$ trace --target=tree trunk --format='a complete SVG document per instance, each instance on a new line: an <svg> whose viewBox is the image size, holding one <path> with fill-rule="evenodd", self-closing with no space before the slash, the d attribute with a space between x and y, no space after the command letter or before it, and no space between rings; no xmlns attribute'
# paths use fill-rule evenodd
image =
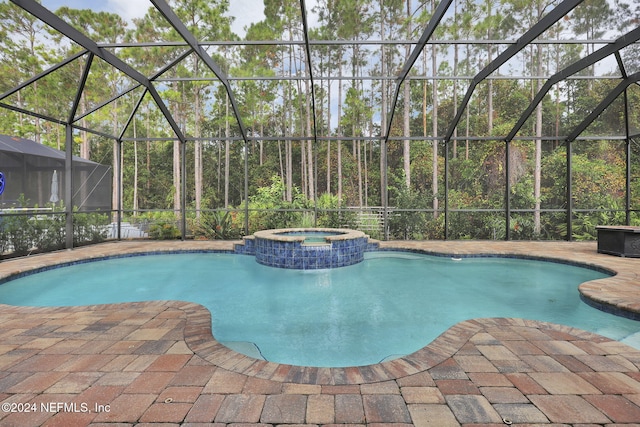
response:
<svg viewBox="0 0 640 427"><path fill-rule="evenodd" d="M265 120L261 119L260 124L260 135L261 139L259 141L259 165L261 166L263 165L264 149L264 141L262 138L264 135L264 121Z"/></svg>
<svg viewBox="0 0 640 427"><path fill-rule="evenodd" d="M300 169L301 183L300 187L305 197L309 198L308 189L306 149L307 141L303 139L304 140L300 140ZM299 114L299 129L300 133L306 132L305 107L303 102L301 81L297 79L297 94Z"/></svg>
<svg viewBox="0 0 640 427"><path fill-rule="evenodd" d="M380 203L383 207L387 205L386 180L386 145L384 142L385 135L382 135L381 141L379 165L380 173ZM381 82L381 125L383 130L386 130L387 122L387 89L386 80L382 79ZM383 12L383 1L381 1L380 7L381 11L380 28L381 39L385 40L385 21L386 17ZM386 76L386 58L385 45L381 44L381 75Z"/></svg>
<svg viewBox="0 0 640 427"><path fill-rule="evenodd" d="M538 236L541 232L541 177L542 135L542 103L539 103L536 109L536 124L535 159L534 182L534 198L535 202L534 213L534 233ZM542 76L542 49L541 45L536 45L537 49L537 75ZM541 79L537 79L537 92L541 89L543 84ZM571 229L567 231L571 234Z"/></svg>
<svg viewBox="0 0 640 427"><path fill-rule="evenodd" d="M410 148L410 140L408 139L410 136L410 109L411 107L410 102L411 94L410 89L411 91L409 80L403 81L404 87L404 101L403 116L404 132L405 139L403 143L403 166L405 177L405 185L409 190L411 187L411 171ZM411 36L411 0L407 0L407 35L409 39ZM407 44L405 54L405 60L408 60L411 52L411 46Z"/></svg>
<svg viewBox="0 0 640 427"><path fill-rule="evenodd" d="M307 172L308 194L309 200L315 200L315 188L313 156L313 142L310 138L306 144L307 148ZM310 92L313 88L310 89L310 84L309 80L305 80L306 104L306 132L309 137L312 137L312 122L311 99Z"/></svg>
<svg viewBox="0 0 640 427"><path fill-rule="evenodd" d="M487 105L487 135L492 135L493 123L493 80L489 79L488 82ZM492 5L489 0L487 3L489 26L488 24L487 36L490 41L493 37L492 28L492 24L491 20L492 14ZM491 63L492 61L493 46L491 44L487 44L488 58L488 63Z"/></svg>
<svg viewBox="0 0 640 427"><path fill-rule="evenodd" d="M151 174L151 141L147 139L146 144L146 168L147 176L146 185L147 193L149 193L151 188L151 178L150 180ZM150 115L147 109L146 126L146 135L148 136L150 133Z"/></svg>
<svg viewBox="0 0 640 427"><path fill-rule="evenodd" d="M469 160L470 142L469 138L470 136L470 105L472 104L468 104L465 108L465 120L466 124L465 129L466 127L465 136L465 160ZM470 49L469 44L466 44L466 58L470 58ZM467 67L468 69L468 64Z"/></svg>
<svg viewBox="0 0 640 427"><path fill-rule="evenodd" d="M432 186L434 219L438 219L438 210L439 206L438 193L438 143L437 139L438 133L438 89L436 77L437 63L437 46L434 44L431 51L432 55L432 70L434 78L432 92L433 100L432 123L432 133L434 138L433 143L432 172ZM432 1L432 11L435 12L436 5L434 1Z"/></svg>
<svg viewBox="0 0 640 427"><path fill-rule="evenodd" d="M226 210L229 206L229 190L230 182L229 184L230 170L230 126L228 118L229 106L229 99L227 95L225 106L225 156L224 179L224 206ZM248 199L244 202L248 203Z"/></svg>
<svg viewBox="0 0 640 427"><path fill-rule="evenodd" d="M457 77L458 73L459 53L459 46L456 42L454 45L453 75L454 76L453 85L453 117L457 116L458 110L458 93L457 95L458 86L457 88L458 82ZM453 152L452 154L453 158L457 158L457 138L456 140L458 134L457 127L454 129L453 138ZM454 33L454 37L456 40L459 39L459 26L456 21L454 24L455 28ZM458 3L457 0L454 4L454 19L458 20Z"/></svg>
<svg viewBox="0 0 640 427"><path fill-rule="evenodd" d="M133 215L137 217L138 205L138 154L137 133L136 122L137 121L133 120L134 150L134 166L133 189L133 199L132 203Z"/></svg>
<svg viewBox="0 0 640 427"><path fill-rule="evenodd" d="M338 118L338 130L337 134L338 138L337 145L337 164L338 186L338 200L342 202L342 192L343 188L342 175L341 144L342 131L342 127L340 123L341 119L342 111L342 63L341 59L339 59L338 72L338 112L337 110ZM339 54L339 58L343 57ZM340 52L343 50L340 48Z"/></svg>
<svg viewBox="0 0 640 427"><path fill-rule="evenodd" d="M326 186L326 190L327 194L331 194L331 140L327 138L327 164L326 179L327 183ZM331 137L331 87L332 85L331 80L328 80L327 87L327 136Z"/></svg>
<svg viewBox="0 0 640 427"><path fill-rule="evenodd" d="M285 190L285 197L287 202L292 202L293 184L292 161L292 140L285 140L285 159L286 167ZM289 83L285 89L288 89L285 97L287 108L285 108L285 123L288 123L288 135L293 135L293 119L291 93L291 87ZM294 48L290 45L289 52L289 65L288 70L289 78L293 77L292 76L293 55L292 50ZM290 40L292 40L292 35L290 31ZM287 121L287 113L289 117Z"/></svg>
<svg viewBox="0 0 640 427"><path fill-rule="evenodd" d="M216 145L218 149L217 168L217 190L218 198L221 191L222 179L222 147L221 143L222 129L219 125L218 132L218 140Z"/></svg>
<svg viewBox="0 0 640 427"><path fill-rule="evenodd" d="M202 198L203 182L202 142L199 140L200 134L200 126L199 128L201 110L200 101L200 89L195 86L194 113L194 135L195 139L194 144L194 174L195 196L195 200L196 218L200 218L200 214ZM194 67L194 73L197 73L198 61L196 60Z"/></svg>
<svg viewBox="0 0 640 427"><path fill-rule="evenodd" d="M173 179L174 195L173 199L174 211L177 217L179 216L181 211L181 184L180 186L181 178L181 159L180 155L181 143L180 141L176 139L173 144Z"/></svg>
<svg viewBox="0 0 640 427"><path fill-rule="evenodd" d="M357 174L358 172L358 188L359 206L362 207L363 205L363 178L361 152L361 144L359 140L353 142L356 144Z"/></svg>

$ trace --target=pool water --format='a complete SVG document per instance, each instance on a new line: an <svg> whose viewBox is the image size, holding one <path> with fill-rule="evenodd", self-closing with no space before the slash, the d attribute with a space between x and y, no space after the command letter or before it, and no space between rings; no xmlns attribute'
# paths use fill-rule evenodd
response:
<svg viewBox="0 0 640 427"><path fill-rule="evenodd" d="M465 258L461 260L400 252L368 252L363 263L336 269L314 270L279 269L258 264L252 256L217 253L180 254L128 257L88 263L54 269L10 281L0 286L0 303L39 306L81 305L152 300L179 300L199 303L211 310L213 335L217 340L234 349L275 362L309 366L341 367L370 364L411 353L428 344L454 324L472 318L497 317L514 317L546 321L572 326L621 340L640 332L640 322L604 313L580 301L577 286L582 282L607 276L600 272L568 265L520 259L490 258Z"/></svg>
<svg viewBox="0 0 640 427"><path fill-rule="evenodd" d="M335 236L345 234L344 232L319 231L318 231L306 230L302 231L287 231L274 233L277 235L286 236L305 236L305 238L324 238L330 236Z"/></svg>
<svg viewBox="0 0 640 427"><path fill-rule="evenodd" d="M336 236L345 233L341 232L317 231L304 230L306 231L291 231L276 233L276 235L293 236L304 236L304 243L326 243L326 237L332 236Z"/></svg>

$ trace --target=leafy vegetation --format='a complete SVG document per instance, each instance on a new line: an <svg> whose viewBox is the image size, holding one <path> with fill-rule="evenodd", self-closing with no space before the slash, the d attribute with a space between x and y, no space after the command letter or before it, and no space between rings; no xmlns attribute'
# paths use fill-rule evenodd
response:
<svg viewBox="0 0 640 427"><path fill-rule="evenodd" d="M4 212L0 217L0 255L7 253L13 256L17 256L63 249L66 244L66 221L65 214L53 209L64 208L61 204L55 206L51 204L46 211L39 210L36 205L31 212L13 211ZM110 221L107 214L97 212L91 213L80 213L75 210L73 224L73 244L77 246L102 242L107 238L107 225ZM28 201L21 195L18 201L24 205L28 205Z"/></svg>
<svg viewBox="0 0 640 427"><path fill-rule="evenodd" d="M233 99L201 57L184 54L183 40L155 9L131 23L112 13L64 7L55 12L98 43L145 42L147 46L113 49L117 56L144 75L162 77L152 82L175 125L168 123L155 99L142 88L125 91L134 81L95 58L74 117L83 116L76 124L98 132L74 131L73 154L122 169L122 202L129 221L147 227L151 238L173 239L181 236L182 217L194 238L235 239L259 229L304 226L363 228L393 239L506 239L594 239L596 225L609 224L640 223L640 144L630 138L627 157L626 124L639 128L640 108L627 109L620 97L569 147L565 138L619 82L617 62L588 68L554 86L508 145L504 140L547 77L601 47L595 40L615 38L637 26L640 10L633 2L586 1L546 31L539 39L478 85L450 140L443 142L472 78L509 44L557 6L559 1L456 1L432 38L446 43L429 43L422 51L401 88L392 83L412 52L410 44L360 44L347 41L417 40L434 13L435 1L318 0L310 35L313 40L339 40L345 43L314 43L307 67L298 2L264 0L264 19L247 27L245 34L233 34L228 0L168 2L197 39L215 42L206 48L215 63L230 77ZM64 128L56 123L68 118L85 65L86 54L2 100L15 107L0 114L0 133L30 138L56 148L64 148ZM0 3L0 92L4 92L76 54L81 49L11 3ZM3 217L3 243L27 252L35 240L24 236L25 230L38 228L29 216ZM57 224L40 230L42 247L58 248L63 240ZM638 45L621 51L621 60L629 70L640 68ZM97 225L78 225L73 229L80 241L96 240ZM625 94L630 106L640 105L640 88L632 84ZM397 88L399 97L393 112L391 102ZM631 168L629 189L626 182L627 162ZM310 87L310 71L314 71L315 87ZM316 116L312 117L312 94L315 98ZM388 211L385 224L377 212ZM120 142L105 135L123 136ZM85 221L80 211L73 219ZM275 39L285 44L262 42Z"/></svg>

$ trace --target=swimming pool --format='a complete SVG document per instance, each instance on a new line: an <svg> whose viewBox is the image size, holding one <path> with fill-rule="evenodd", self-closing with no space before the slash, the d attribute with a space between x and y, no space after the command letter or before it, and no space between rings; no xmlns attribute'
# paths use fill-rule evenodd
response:
<svg viewBox="0 0 640 427"><path fill-rule="evenodd" d="M217 253L177 254L111 259L49 270L8 282L0 286L0 302L17 305L80 305L151 300L184 300L202 304L211 311L214 338L234 349L275 362L312 366L351 366L369 364L410 353L428 344L447 329L462 320L485 317L516 317L554 322L596 332L614 339L622 340L640 331L639 322L610 315L588 306L579 299L577 288L579 283L607 275L597 271L566 265L528 260L499 258L465 258L461 260L401 252L381 251L367 253L364 262L341 269L308 271L277 269L260 265L251 256Z"/></svg>

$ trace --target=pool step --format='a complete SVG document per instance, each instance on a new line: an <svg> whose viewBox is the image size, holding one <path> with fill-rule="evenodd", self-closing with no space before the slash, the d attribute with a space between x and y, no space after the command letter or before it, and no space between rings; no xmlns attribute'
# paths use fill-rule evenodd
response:
<svg viewBox="0 0 640 427"><path fill-rule="evenodd" d="M256 344L252 342L240 341L225 341L220 343L229 348L235 351L254 358L261 360L266 360L262 354L259 348Z"/></svg>
<svg viewBox="0 0 640 427"><path fill-rule="evenodd" d="M393 360L406 356L407 355L401 354L391 354L382 359L379 363L381 363Z"/></svg>
<svg viewBox="0 0 640 427"><path fill-rule="evenodd" d="M637 349L640 349L640 332L639 332L629 335L621 340L620 341L628 345Z"/></svg>

